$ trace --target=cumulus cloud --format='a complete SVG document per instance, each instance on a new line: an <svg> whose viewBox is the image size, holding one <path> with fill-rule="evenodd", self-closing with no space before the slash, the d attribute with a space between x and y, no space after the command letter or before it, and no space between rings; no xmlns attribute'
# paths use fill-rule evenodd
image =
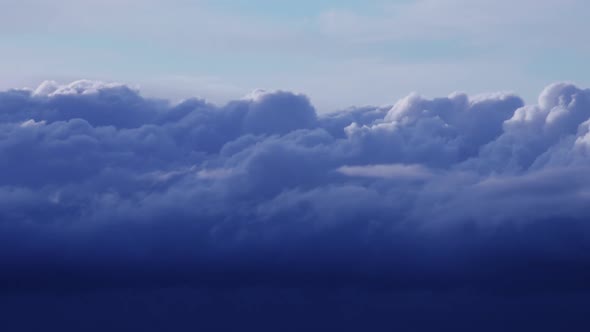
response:
<svg viewBox="0 0 590 332"><path fill-rule="evenodd" d="M525 105L517 95L500 93L471 97L459 92L433 100L412 93L389 108L363 107L319 116L306 96L283 91L259 92L219 107L197 98L177 103L145 98L136 90L120 84L80 81L65 85L49 82L34 90L9 90L0 93L0 259L4 268L0 280L4 289L21 289L186 284L190 285L301 284L373 286L430 290L469 287L485 290L541 289L550 282L556 289L587 288L590 228L588 224L590 189L589 164L590 90L563 83L547 86L536 105Z"/></svg>

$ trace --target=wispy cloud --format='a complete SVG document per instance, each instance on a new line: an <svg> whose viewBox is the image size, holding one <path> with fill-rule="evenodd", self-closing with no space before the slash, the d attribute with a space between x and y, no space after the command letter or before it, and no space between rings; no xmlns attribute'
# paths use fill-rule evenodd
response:
<svg viewBox="0 0 590 332"><path fill-rule="evenodd" d="M432 173L426 168L420 165L388 164L390 165L377 165L355 166L343 166L337 169L337 171L347 176L356 177L378 178L402 180L421 180L426 179L432 176Z"/></svg>

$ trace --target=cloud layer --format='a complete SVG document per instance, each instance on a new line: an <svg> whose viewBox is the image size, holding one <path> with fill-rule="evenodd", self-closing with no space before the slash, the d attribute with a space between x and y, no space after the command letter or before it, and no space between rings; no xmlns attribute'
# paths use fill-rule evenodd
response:
<svg viewBox="0 0 590 332"><path fill-rule="evenodd" d="M471 97L458 92L443 98L429 99L413 94L385 108L366 107L318 115L307 97L282 91L272 92L258 91L220 107L195 98L176 104L163 100L147 99L125 85L80 81L65 86L48 81L35 90L11 90L0 93L0 262L3 267L0 286L5 291L133 286L214 285L225 287L261 285L335 287L343 284L367 288L438 290L471 288L481 291L521 292L587 290L590 273L590 203L590 90L559 82L545 88L536 105L527 105L516 95L500 93Z"/></svg>

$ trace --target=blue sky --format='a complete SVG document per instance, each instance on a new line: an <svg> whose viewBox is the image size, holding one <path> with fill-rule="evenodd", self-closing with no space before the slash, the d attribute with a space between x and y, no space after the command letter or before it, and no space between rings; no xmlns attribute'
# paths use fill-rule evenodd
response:
<svg viewBox="0 0 590 332"><path fill-rule="evenodd" d="M548 83L565 80L584 85L590 84L590 69L583 63L590 53L585 33L590 27L584 16L590 6L582 0L500 1L485 0L315 1L226 0L218 1L157 0L89 1L58 0L54 1L29 0L21 1L5 0L0 3L0 51L3 55L0 71L3 77L0 87L33 86L44 80L51 79L66 82L81 78L117 81L139 86L145 94L178 99L197 95L219 103L244 95L255 88L291 90L306 93L322 112L354 105L388 104L412 91L430 96L447 94L456 90L474 93L502 90L518 91L527 101L534 102L537 94Z"/></svg>

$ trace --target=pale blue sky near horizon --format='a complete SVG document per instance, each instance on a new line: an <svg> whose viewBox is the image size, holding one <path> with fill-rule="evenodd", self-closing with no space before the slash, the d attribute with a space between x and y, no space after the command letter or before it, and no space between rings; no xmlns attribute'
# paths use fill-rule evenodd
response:
<svg viewBox="0 0 590 332"><path fill-rule="evenodd" d="M351 106L390 104L413 91L429 96L444 96L454 91L464 91L472 94L499 91L514 91L532 103L543 87L555 81L572 81L584 87L590 86L590 70L585 63L590 53L587 33L590 29L590 22L585 19L590 3L580 0L477 0L310 1L230 0L143 0L91 0L85 1L63 0L0 0L0 89L25 86L32 87L44 80L56 80L63 83L78 79L92 79L123 82L140 87L145 95L176 99L198 96L219 104L240 97L257 88L290 90L307 94L320 111L330 111Z"/></svg>

